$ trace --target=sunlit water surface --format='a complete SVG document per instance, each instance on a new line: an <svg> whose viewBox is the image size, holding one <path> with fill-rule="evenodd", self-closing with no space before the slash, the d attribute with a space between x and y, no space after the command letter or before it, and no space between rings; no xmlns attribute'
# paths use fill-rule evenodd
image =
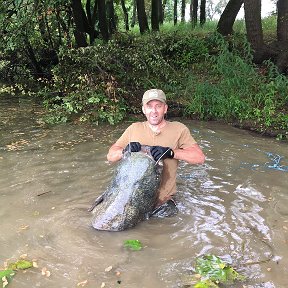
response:
<svg viewBox="0 0 288 288"><path fill-rule="evenodd" d="M195 258L205 254L215 254L234 266L238 272L247 276L247 280L232 287L288 287L288 153L287 144L215 123L184 121L202 148L207 157L205 165L195 166L181 163L179 170L177 200L180 211L177 216L163 219L152 219L138 224L135 228L122 232L103 232L94 230L90 225L91 215L87 210L97 196L103 192L111 180L115 166L106 161L107 150L130 123L124 123L115 127L68 124L50 127L41 122L41 111L37 106L25 101L5 102L2 98L0 109L0 214L1 218L0 249L0 265L4 267L5 263L24 257L35 261L39 266L17 274L11 283L10 288L27 287L91 287L160 288L184 287L183 279L194 272ZM145 247L136 253L123 248L123 242L129 239L139 239ZM50 273L43 275L46 268Z"/></svg>

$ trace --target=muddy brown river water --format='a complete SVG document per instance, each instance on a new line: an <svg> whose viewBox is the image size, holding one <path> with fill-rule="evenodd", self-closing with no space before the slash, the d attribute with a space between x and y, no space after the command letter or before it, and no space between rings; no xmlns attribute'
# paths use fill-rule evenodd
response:
<svg viewBox="0 0 288 288"><path fill-rule="evenodd" d="M131 230L120 232L103 232L94 230L90 225L91 215L87 210L97 196L103 192L110 181L115 167L106 161L106 154L109 147L130 123L126 122L115 127L106 125L95 126L66 124L55 126L46 126L41 119L42 113L38 106L24 100L7 101L0 98L0 265L23 258L34 260L38 266L17 274L8 286L12 288L38 287L53 288L89 287L164 288L184 287L183 278L193 272L196 257L206 254L215 254L234 266L248 280L228 287L271 287L288 288L288 144L217 123L180 120L187 125L207 156L206 164L196 166L181 163L177 179L178 189L176 198L180 211L177 216L163 219L151 219L141 223ZM122 243L129 239L139 239L143 245L142 251L131 251L124 248Z"/></svg>

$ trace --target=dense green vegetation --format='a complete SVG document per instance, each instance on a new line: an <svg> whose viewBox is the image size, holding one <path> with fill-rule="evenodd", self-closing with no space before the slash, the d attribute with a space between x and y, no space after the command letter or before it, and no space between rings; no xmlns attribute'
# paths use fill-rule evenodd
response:
<svg viewBox="0 0 288 288"><path fill-rule="evenodd" d="M180 107L179 114L195 119L208 120L219 120L250 128L261 133L269 134L285 140L288 136L288 116L287 112L288 102L288 80L286 76L279 74L273 64L269 61L257 67L252 62L251 49L243 33L243 24L240 20L235 26L238 32L226 39L215 32L215 24L208 22L201 28L191 30L190 24L174 27L164 26L160 32L148 33L140 36L137 32L117 32L108 43L97 40L92 46L77 48L69 48L65 45L59 46L58 59L57 64L48 66L49 71L41 77L35 78L26 64L25 57L15 66L11 65L11 59L1 56L0 72L6 82L12 74L13 85L2 85L1 92L15 92L39 98L47 109L46 122L53 123L72 121L87 121L96 122L107 121L112 124L116 124L132 113L141 113L141 99L143 91L155 87L163 89L167 94L171 107L175 106ZM269 17L266 21L273 25L273 17Z"/></svg>

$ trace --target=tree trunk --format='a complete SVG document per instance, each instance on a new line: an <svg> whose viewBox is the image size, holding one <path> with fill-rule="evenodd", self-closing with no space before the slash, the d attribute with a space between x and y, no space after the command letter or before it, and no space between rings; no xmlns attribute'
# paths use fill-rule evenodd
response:
<svg viewBox="0 0 288 288"><path fill-rule="evenodd" d="M165 13L164 13L167 2L167 0L163 0L162 8L163 20L164 22Z"/></svg>
<svg viewBox="0 0 288 288"><path fill-rule="evenodd" d="M87 0L86 5L87 20L88 24L87 27L87 31L85 31L89 34L90 40L90 44L93 44L95 40L95 39L98 35L98 32L95 31L95 26L97 18L97 1L94 2L93 12L92 10L91 12L91 0Z"/></svg>
<svg viewBox="0 0 288 288"><path fill-rule="evenodd" d="M254 51L254 61L259 62L257 61L261 61L264 45L263 34L261 18L261 0L244 0L245 23L246 24L247 38L250 43L252 48Z"/></svg>
<svg viewBox="0 0 288 288"><path fill-rule="evenodd" d="M162 24L163 24L164 20L164 2L162 5L162 0L158 0L159 2L158 6L159 12L158 11L159 19L159 23Z"/></svg>
<svg viewBox="0 0 288 288"><path fill-rule="evenodd" d="M206 20L206 0L201 0L200 9L200 25L203 26L205 24Z"/></svg>
<svg viewBox="0 0 288 288"><path fill-rule="evenodd" d="M131 23L131 27L133 28L135 26L137 14L137 0L133 0L133 11Z"/></svg>
<svg viewBox="0 0 288 288"><path fill-rule="evenodd" d="M174 0L174 9L173 13L174 25L177 25L177 20L178 14L177 16L178 13L177 12L178 0Z"/></svg>
<svg viewBox="0 0 288 288"><path fill-rule="evenodd" d="M76 44L79 47L86 47L87 45L86 37L85 32L85 26L84 22L86 21L87 23L87 19L84 18L85 13L82 6L81 1L82 0L72 0L72 9L75 26L74 33Z"/></svg>
<svg viewBox="0 0 288 288"><path fill-rule="evenodd" d="M181 5L181 22L185 22L185 15L186 1L184 0L182 0Z"/></svg>
<svg viewBox="0 0 288 288"><path fill-rule="evenodd" d="M71 10L71 6L70 5L67 9L66 13L67 13L65 18L67 19L66 22L64 20L59 13L56 14L57 20L59 23L64 33L64 38L66 38L66 44L68 47L72 47L72 41L70 33L70 26L72 21L73 16L72 16L73 14Z"/></svg>
<svg viewBox="0 0 288 288"><path fill-rule="evenodd" d="M34 69L34 73L39 77L43 77L44 75L43 71L40 65L37 60L35 55L34 50L27 36L25 36L24 39L25 49L29 59L30 59L32 66Z"/></svg>
<svg viewBox="0 0 288 288"><path fill-rule="evenodd" d="M97 4L98 9L99 27L103 40L107 42L109 39L108 26L106 14L106 5L105 0L97 0L98 6Z"/></svg>
<svg viewBox="0 0 288 288"><path fill-rule="evenodd" d="M58 31L58 40L57 47L61 46L63 42L62 28L59 20L61 18L60 15L60 10L56 8L56 19Z"/></svg>
<svg viewBox="0 0 288 288"><path fill-rule="evenodd" d="M193 10L193 0L190 0L189 15L190 22L192 23L192 22L193 18L192 20Z"/></svg>
<svg viewBox="0 0 288 288"><path fill-rule="evenodd" d="M226 36L233 33L233 26L238 13L243 3L243 0L230 0L224 10L220 17L219 21L217 25L217 31L224 36Z"/></svg>
<svg viewBox="0 0 288 288"><path fill-rule="evenodd" d="M144 0L136 0L137 8L138 19L140 31L141 34L146 33L144 32L149 31L148 20L147 22L147 17L145 9L145 5Z"/></svg>
<svg viewBox="0 0 288 288"><path fill-rule="evenodd" d="M276 64L280 72L283 73L288 74L288 4L287 0L278 0L277 5L277 43L279 54L277 58Z"/></svg>
<svg viewBox="0 0 288 288"><path fill-rule="evenodd" d="M37 19L39 27L39 30L42 38L45 43L48 44L50 43L51 48L53 49L53 43L52 41L48 23L47 18L47 10L41 2L42 1L36 0L34 0L34 8L38 15Z"/></svg>
<svg viewBox="0 0 288 288"><path fill-rule="evenodd" d="M159 0L152 0L151 5L151 26L153 31L159 31Z"/></svg>
<svg viewBox="0 0 288 288"><path fill-rule="evenodd" d="M106 2L107 8L108 22L109 34L112 34L117 30L116 25L115 13L113 0L110 0Z"/></svg>
<svg viewBox="0 0 288 288"><path fill-rule="evenodd" d="M38 17L37 17L40 33L42 38L45 43L48 43L49 42L47 33L45 27L45 23L43 13L39 13L43 11L38 10Z"/></svg>
<svg viewBox="0 0 288 288"><path fill-rule="evenodd" d="M192 18L191 16L192 27L195 28L197 24L197 20L198 8L198 0L191 0L192 2Z"/></svg>
<svg viewBox="0 0 288 288"><path fill-rule="evenodd" d="M125 5L125 1L123 0L121 0L121 5L123 12L124 16L125 30L128 31L129 31L129 23L128 12Z"/></svg>
<svg viewBox="0 0 288 288"><path fill-rule="evenodd" d="M278 0L277 5L277 40L283 42L287 42L288 40L288 1L286 0Z"/></svg>

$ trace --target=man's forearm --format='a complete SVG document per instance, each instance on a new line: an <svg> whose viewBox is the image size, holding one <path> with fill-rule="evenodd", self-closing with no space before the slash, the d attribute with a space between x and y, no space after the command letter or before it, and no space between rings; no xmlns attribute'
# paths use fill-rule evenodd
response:
<svg viewBox="0 0 288 288"><path fill-rule="evenodd" d="M123 153L122 155L123 148L119 146L113 145L112 145L108 152L107 156L107 160L110 162L114 162L119 161L122 157Z"/></svg>
<svg viewBox="0 0 288 288"><path fill-rule="evenodd" d="M205 160L205 156L202 151L198 144L194 144L193 146L185 149L177 149L173 150L174 152L174 158L178 160L182 160L187 162L191 164L203 164Z"/></svg>

